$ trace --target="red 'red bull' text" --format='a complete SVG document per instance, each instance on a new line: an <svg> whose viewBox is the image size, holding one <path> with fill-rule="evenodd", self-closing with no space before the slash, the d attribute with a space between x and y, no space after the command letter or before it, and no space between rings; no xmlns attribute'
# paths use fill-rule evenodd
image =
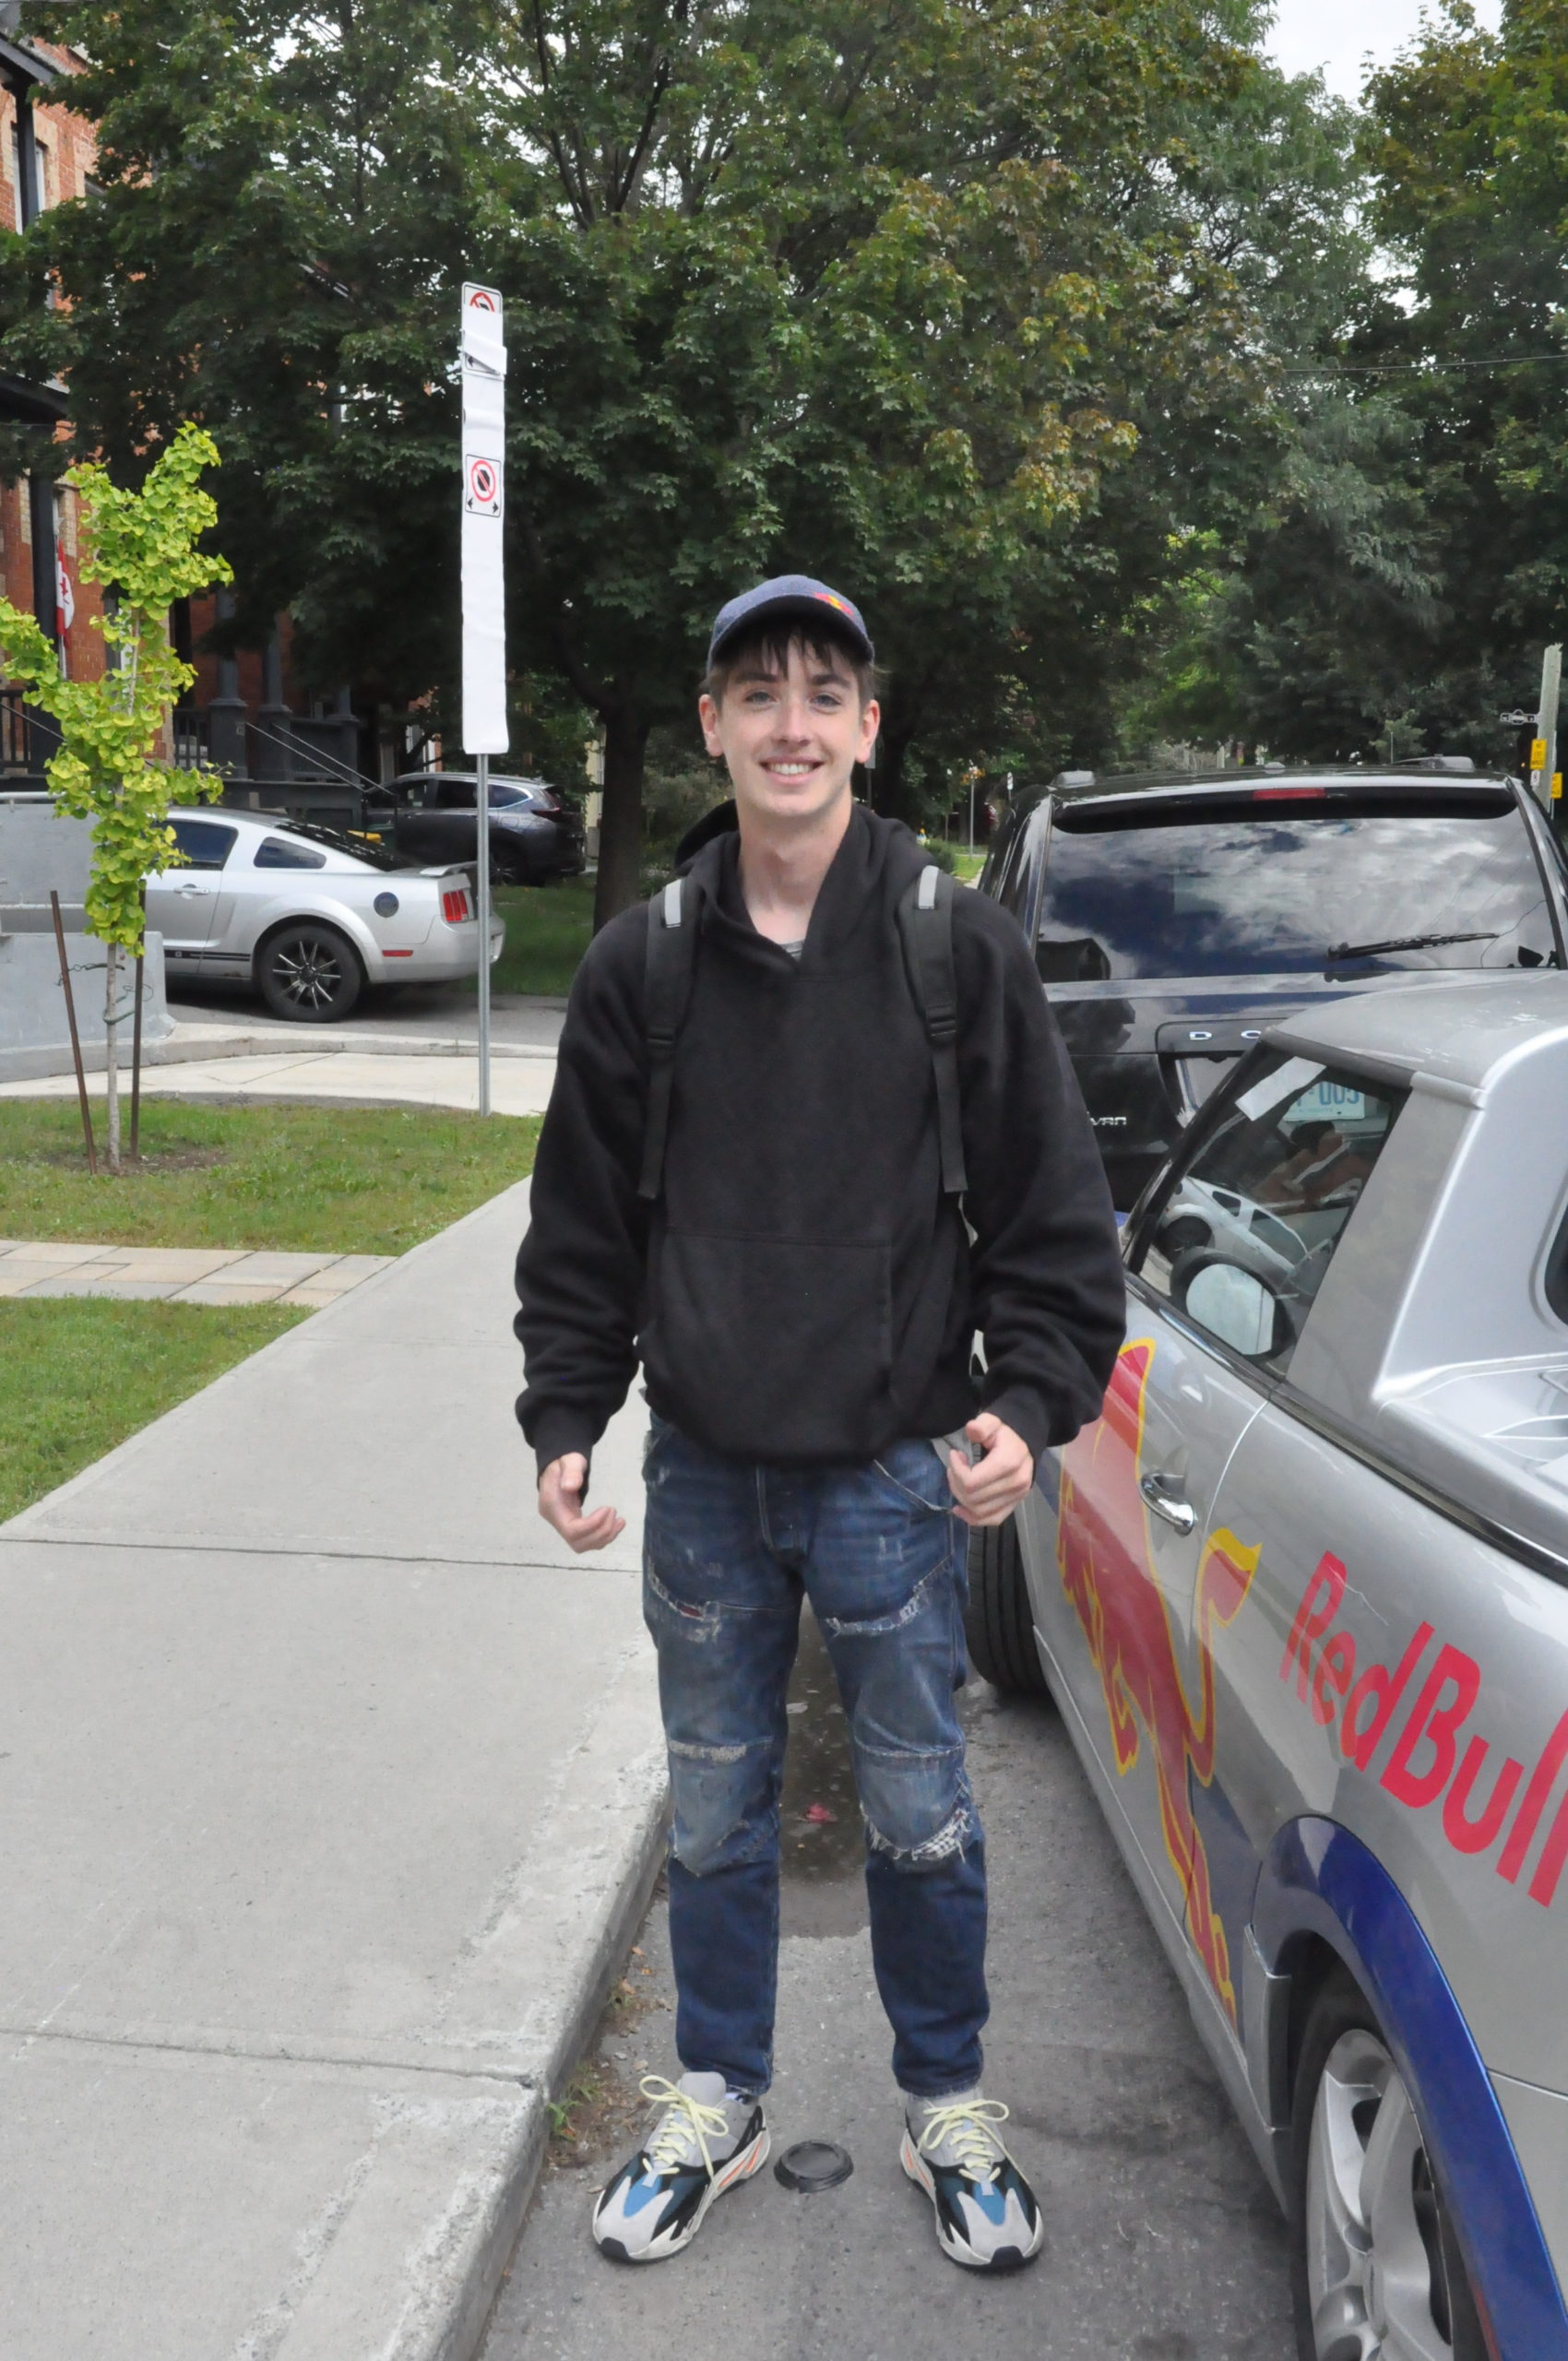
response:
<svg viewBox="0 0 1568 2361"><path fill-rule="evenodd" d="M1504 1836L1494 1867L1510 1883L1518 1881L1568 1753L1568 1713L1563 1714L1543 1746L1524 1789L1525 1764L1507 1754L1491 1769L1494 1744L1469 1725L1483 1686L1480 1667L1463 1650L1445 1643L1426 1661L1436 1634L1428 1621L1418 1625L1396 1665L1359 1665L1355 1635L1335 1623L1348 1583L1345 1563L1325 1551L1306 1584L1287 1640L1279 1673L1350 1762L1368 1771L1385 1738L1393 1738L1377 1783L1408 1809L1423 1811L1440 1803L1443 1834L1453 1848L1465 1855L1484 1855ZM1536 1902L1550 1906L1568 1856L1568 1799L1566 1794L1557 1808L1526 1891Z"/></svg>

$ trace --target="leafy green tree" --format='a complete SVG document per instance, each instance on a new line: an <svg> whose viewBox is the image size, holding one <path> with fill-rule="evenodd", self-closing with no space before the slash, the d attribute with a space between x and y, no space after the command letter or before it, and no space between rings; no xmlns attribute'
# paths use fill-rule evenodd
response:
<svg viewBox="0 0 1568 2361"><path fill-rule="evenodd" d="M1170 638L1166 688L1144 718L1165 721L1195 706L1280 753L1321 759L1448 750L1495 762L1512 753L1503 709L1533 706L1542 645L1568 633L1568 351L1561 336L1568 292L1563 235L1568 215L1568 13L1560 0L1515 0L1497 36L1455 6L1370 85L1360 131L1360 219L1378 253L1345 283L1324 273L1336 307L1307 343L1307 374L1288 386L1289 434L1274 495L1248 521L1232 555Z"/></svg>
<svg viewBox="0 0 1568 2361"><path fill-rule="evenodd" d="M1375 221L1398 264L1397 302L1384 305L1352 360L1390 369L1381 383L1410 422L1442 593L1411 698L1428 723L1464 730L1498 754L1509 742L1497 718L1499 705L1533 704L1542 644L1568 634L1568 12L1560 0L1513 0L1497 36L1479 29L1467 8L1455 6L1407 56L1371 82L1368 157L1374 175Z"/></svg>
<svg viewBox="0 0 1568 2361"><path fill-rule="evenodd" d="M688 710L708 618L747 575L794 567L840 579L867 603L892 670L876 801L913 816L949 796L948 774L977 763L988 774L1109 745L1153 614L1206 529L1239 533L1283 438L1269 369L1334 236L1335 192L1313 121L1259 62L1251 0L124 0L113 11L56 5L40 18L93 57L74 94L100 127L101 189L14 241L0 279L13 362L66 374L83 443L130 473L183 413L223 434L222 534L240 577L236 635L253 640L291 606L302 660L320 686L352 673L402 703L431 691L452 717L456 611L454 298L461 276L493 279L508 302L508 522L513 651L530 744L547 675L599 725L606 761L600 916L637 892L641 789L647 739ZM48 270L71 299L47 313L21 300Z"/></svg>
<svg viewBox="0 0 1568 2361"><path fill-rule="evenodd" d="M1110 682L1128 658L1128 619L1173 570L1178 525L1222 502L1270 438L1243 282L1227 254L1246 200L1203 173L1194 133L1213 134L1263 69L1204 12L1165 0L1066 0L1051 10L927 0L703 8L636 0L515 9L512 97L519 140L552 160L537 206L496 266L514 308L510 508L522 546L525 624L601 718L607 751L600 915L635 891L639 791L646 739L690 699L692 659L714 607L749 573L796 567L844 582L868 606L891 671L874 800L910 816L952 794L945 773L978 757L995 771L1111 728Z"/></svg>
<svg viewBox="0 0 1568 2361"><path fill-rule="evenodd" d="M279 0L127 0L120 6L39 6L29 25L79 45L90 62L70 97L97 130L96 184L84 200L51 208L9 252L0 293L13 366L63 376L71 386L76 455L98 456L130 482L184 417L222 438L221 537L236 569L232 642L262 645L281 609L293 612L295 658L318 688L353 678L406 705L454 676L457 651L456 292L474 250L483 138L467 93L477 81L472 11L445 0L338 0L309 8ZM71 299L49 309L36 300L47 277Z"/></svg>
<svg viewBox="0 0 1568 2361"><path fill-rule="evenodd" d="M101 583L113 598L101 625L108 667L97 680L67 680L35 619L0 597L0 651L10 672L57 725L62 743L46 768L57 810L93 822L91 873L86 897L87 930L106 945L107 1142L110 1169L120 1170L118 1057L122 953L140 955L144 928L142 884L148 872L172 865L177 849L167 822L170 805L216 798L223 785L219 773L173 771L153 756L175 698L195 674L172 651L167 624L170 603L231 577L226 561L196 546L216 521L217 504L198 479L219 457L210 436L186 422L155 460L138 491L124 488L94 462L78 463L66 477L81 497L82 578Z"/></svg>

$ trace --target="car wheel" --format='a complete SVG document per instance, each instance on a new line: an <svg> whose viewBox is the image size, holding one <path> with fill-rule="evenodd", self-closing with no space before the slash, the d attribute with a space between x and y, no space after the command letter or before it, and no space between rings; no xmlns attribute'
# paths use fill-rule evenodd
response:
<svg viewBox="0 0 1568 2361"><path fill-rule="evenodd" d="M1293 2102L1290 2226L1292 2292L1300 2361L1488 2361L1476 2307L1410 2097L1375 2015L1353 1981L1341 1970L1330 1978L1313 2002L1302 2042Z"/></svg>
<svg viewBox="0 0 1568 2361"><path fill-rule="evenodd" d="M1206 1246L1212 1243L1212 1231L1200 1217L1190 1216L1177 1216L1163 1225L1157 1234L1156 1242L1162 1253L1170 1259L1194 1247Z"/></svg>
<svg viewBox="0 0 1568 2361"><path fill-rule="evenodd" d="M968 1563L968 1598L965 1622L968 1651L974 1668L997 1688L1013 1693L1043 1695L1049 1693L1036 1643L1016 1522L1012 1517L1000 1526L972 1529L969 1539Z"/></svg>
<svg viewBox="0 0 1568 2361"><path fill-rule="evenodd" d="M363 979L358 958L345 937L333 928L315 923L292 922L279 929L261 948L256 960L256 981L268 1006L277 1015L296 1021L323 1024L348 1017L359 1000Z"/></svg>

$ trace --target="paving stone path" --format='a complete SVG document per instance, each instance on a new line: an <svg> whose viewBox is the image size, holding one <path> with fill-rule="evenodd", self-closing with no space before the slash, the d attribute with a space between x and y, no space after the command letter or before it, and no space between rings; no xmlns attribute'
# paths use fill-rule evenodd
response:
<svg viewBox="0 0 1568 2361"><path fill-rule="evenodd" d="M396 1259L387 1256L239 1250L158 1248L36 1241L0 1241L0 1298L103 1296L124 1299L165 1299L214 1306L273 1302L315 1310L330 1304Z"/></svg>

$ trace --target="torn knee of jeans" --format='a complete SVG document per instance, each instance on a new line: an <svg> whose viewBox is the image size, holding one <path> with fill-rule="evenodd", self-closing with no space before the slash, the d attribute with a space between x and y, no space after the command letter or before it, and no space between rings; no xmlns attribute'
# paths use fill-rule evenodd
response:
<svg viewBox="0 0 1568 2361"><path fill-rule="evenodd" d="M666 1740L670 1755L683 1761L722 1766L731 1765L744 1759L749 1750L743 1744L709 1746L671 1738Z"/></svg>
<svg viewBox="0 0 1568 2361"><path fill-rule="evenodd" d="M878 1827L868 1812L862 1812L869 1849L888 1858L896 1867L915 1869L933 1867L964 1852L979 1832L971 1803L962 1799L935 1833L910 1843L902 1843Z"/></svg>
<svg viewBox="0 0 1568 2361"><path fill-rule="evenodd" d="M737 1809L732 1796L715 1809L719 1797L700 1794L678 1796L670 1841L670 1853L690 1875L699 1878L717 1870L742 1866L777 1851L778 1815L771 1808L754 1811Z"/></svg>
<svg viewBox="0 0 1568 2361"><path fill-rule="evenodd" d="M885 1634L903 1628L921 1615L931 1604L935 1585L948 1578L948 1569L944 1565L932 1570L918 1584L903 1605L885 1615L866 1619L854 1619L834 1617L818 1611L818 1619L825 1633L836 1637L850 1638Z"/></svg>

